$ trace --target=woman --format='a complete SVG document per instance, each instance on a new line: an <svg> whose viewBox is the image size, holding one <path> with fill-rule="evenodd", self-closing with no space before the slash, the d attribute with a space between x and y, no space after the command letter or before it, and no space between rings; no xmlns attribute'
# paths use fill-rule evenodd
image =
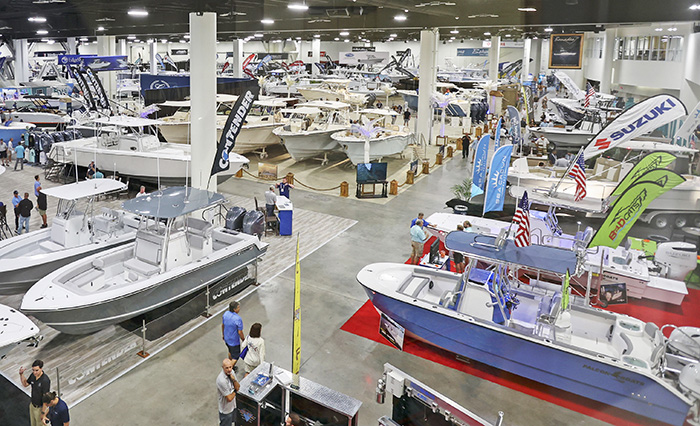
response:
<svg viewBox="0 0 700 426"><path fill-rule="evenodd" d="M254 323L250 329L248 337L245 341L245 344L248 349L244 359L246 376L265 360L265 344L264 340L261 336L261 331L262 325L259 323Z"/></svg>

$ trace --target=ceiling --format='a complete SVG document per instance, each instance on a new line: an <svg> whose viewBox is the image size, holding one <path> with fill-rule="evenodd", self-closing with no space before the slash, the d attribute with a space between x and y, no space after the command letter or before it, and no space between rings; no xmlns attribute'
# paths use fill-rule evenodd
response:
<svg viewBox="0 0 700 426"><path fill-rule="evenodd" d="M443 36L450 37L449 30L459 30L459 37L484 37L485 32L518 38L525 36L546 35L545 28L552 25L555 32L586 31L601 29L602 25L619 24L700 21L700 8L690 9L693 4L700 1L684 0L661 1L657 0L330 0L234 0L227 1L204 0L0 0L0 32L6 39L21 38L33 39L109 35L178 40L188 31L189 12L217 12L219 40L226 40L261 33L266 40L300 37L309 39L318 34L322 40L343 39L381 41L396 33L396 40L417 38L421 28L439 27ZM287 8L290 2L305 3L309 10L295 10ZM143 17L128 15L130 9L148 10L148 15ZM45 22L27 21L31 17L46 18ZM273 19L273 24L261 24L262 19ZM341 30L349 30L349 36L339 36ZM517 8L535 8L533 12L521 11ZM406 16L404 21L395 20L396 15ZM47 34L37 34L37 30L46 30Z"/></svg>

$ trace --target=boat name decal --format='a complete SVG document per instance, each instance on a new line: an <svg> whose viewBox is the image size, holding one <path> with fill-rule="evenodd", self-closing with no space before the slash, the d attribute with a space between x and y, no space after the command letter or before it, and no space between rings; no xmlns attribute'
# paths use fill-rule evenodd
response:
<svg viewBox="0 0 700 426"><path fill-rule="evenodd" d="M105 367L109 365L125 354L136 348L138 346L138 342L134 341L116 351L112 354L101 361L93 364L88 367L74 377L69 378L68 383L72 385L86 378L101 368Z"/></svg>
<svg viewBox="0 0 700 426"><path fill-rule="evenodd" d="M610 371L604 370L600 368L591 366L584 363L583 368L584 368L613 378L620 383L624 383L626 382L643 386L645 385L645 382L635 379L629 377L623 376L621 372L619 371L612 373Z"/></svg>
<svg viewBox="0 0 700 426"><path fill-rule="evenodd" d="M237 280L233 282L222 288L212 296L212 301L215 301L220 298L226 296L227 293L234 289L240 284L241 280Z"/></svg>
<svg viewBox="0 0 700 426"><path fill-rule="evenodd" d="M624 228L628 221L639 213L640 209L642 209L644 200L646 199L648 194L646 189L642 189L639 194L635 197L629 205L621 207L617 212L614 220L615 226L609 235L610 240L615 240L619 231Z"/></svg>

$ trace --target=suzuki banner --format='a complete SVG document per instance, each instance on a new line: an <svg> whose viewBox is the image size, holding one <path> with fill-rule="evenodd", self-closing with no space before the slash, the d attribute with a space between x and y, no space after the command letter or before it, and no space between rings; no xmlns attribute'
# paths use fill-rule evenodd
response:
<svg viewBox="0 0 700 426"><path fill-rule="evenodd" d="M623 142L648 133L662 126L687 114L686 108L680 100L670 95L664 94L651 97L633 106L622 113L599 132L591 141L584 151L585 159L591 158L617 146Z"/></svg>
<svg viewBox="0 0 700 426"><path fill-rule="evenodd" d="M489 172L489 177L486 186L483 214L491 211L499 211L503 210L503 206L506 194L506 185L513 145L507 145L498 149L493 155Z"/></svg>
<svg viewBox="0 0 700 426"><path fill-rule="evenodd" d="M667 152L653 152L644 156L630 171L614 190L610 196L618 196L624 192L629 187L638 181L640 177L651 170L660 169L664 169L676 159L676 156Z"/></svg>
<svg viewBox="0 0 700 426"><path fill-rule="evenodd" d="M487 165L488 150L490 139L490 135L486 134L479 141L476 146L475 151L473 165L473 172L471 192L471 198L480 195L484 193Z"/></svg>
<svg viewBox="0 0 700 426"><path fill-rule="evenodd" d="M256 85L248 89L239 96L230 113L223 129L212 168L211 174L212 176L218 173L229 169L229 154L234 147L236 139L254 102L258 97L260 88Z"/></svg>

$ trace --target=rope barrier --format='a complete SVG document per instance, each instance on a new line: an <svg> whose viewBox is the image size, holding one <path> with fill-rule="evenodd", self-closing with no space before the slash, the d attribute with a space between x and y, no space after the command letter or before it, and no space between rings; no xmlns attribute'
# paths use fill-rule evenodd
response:
<svg viewBox="0 0 700 426"><path fill-rule="evenodd" d="M341 187L341 185L336 186L332 188L324 189L315 188L304 184L304 183L300 182L298 178L295 175L294 181L302 186L315 191L329 191L337 189ZM252 177L256 179L264 181L269 182L272 180L270 179L263 179L258 176L255 175L244 169L241 169L243 172Z"/></svg>

